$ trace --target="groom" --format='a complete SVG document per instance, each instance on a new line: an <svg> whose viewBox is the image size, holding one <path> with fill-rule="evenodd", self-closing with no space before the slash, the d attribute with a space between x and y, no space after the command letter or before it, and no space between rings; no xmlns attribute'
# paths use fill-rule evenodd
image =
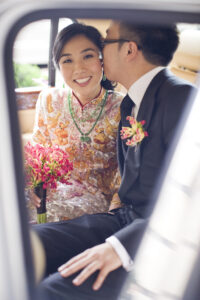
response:
<svg viewBox="0 0 200 300"><path fill-rule="evenodd" d="M121 105L121 120L119 125L118 144L118 159L122 179L118 194L121 201L120 207L103 214L86 215L73 220L56 223L50 223L36 226L36 230L43 242L47 259L47 267L46 274L52 274L43 281L40 286L41 291L47 295L47 299L56 299L60 300L69 299L83 300L94 299L117 299L121 288L128 273L134 266L134 258L156 198L154 190L164 164L167 151L174 135L175 130L187 101L190 93L193 88L190 84L176 78L166 67L169 63L178 45L178 35L175 27L164 28L139 26L130 23L112 22L108 30L106 38L103 42L104 70L108 79L118 82L125 86L128 92ZM127 139L121 140L120 133L121 127L131 127L126 116L134 116L139 121L145 120L144 130L149 134L134 146L127 145Z"/></svg>

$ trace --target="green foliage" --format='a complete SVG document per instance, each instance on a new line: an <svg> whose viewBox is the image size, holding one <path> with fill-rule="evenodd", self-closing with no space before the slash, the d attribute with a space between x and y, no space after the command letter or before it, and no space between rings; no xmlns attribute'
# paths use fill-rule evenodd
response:
<svg viewBox="0 0 200 300"><path fill-rule="evenodd" d="M41 85L41 84L38 83L37 79L41 79L42 77L41 70L37 65L25 64L14 63L14 75L15 79L16 87L29 87ZM37 80L34 80L35 79Z"/></svg>

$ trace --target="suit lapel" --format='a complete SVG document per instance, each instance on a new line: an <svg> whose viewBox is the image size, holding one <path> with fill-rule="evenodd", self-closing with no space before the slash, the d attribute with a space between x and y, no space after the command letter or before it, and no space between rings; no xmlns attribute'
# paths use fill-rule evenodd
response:
<svg viewBox="0 0 200 300"><path fill-rule="evenodd" d="M148 129L150 125L152 117L155 107L157 99L157 97L156 96L162 84L166 79L169 75L169 73L167 69L165 69L160 72L154 77L146 91L141 103L139 111L137 117L137 121L140 121L145 120L146 122L144 126L144 128L148 133ZM121 169L123 174L127 170L125 169L129 169L131 165L131 168L132 179L133 181L133 177L137 178L139 170L140 164L140 149L142 146L142 141L140 144L135 147L131 147L129 146L127 151L124 157L124 159L120 158L119 157L120 171ZM118 137L118 151L121 157L122 155L123 157L122 141L119 141L120 137ZM151 138L150 135L149 138Z"/></svg>
<svg viewBox="0 0 200 300"><path fill-rule="evenodd" d="M164 69L155 76L148 87L142 100L139 111L138 110L137 121L145 120L146 122L144 126L144 127L147 131L153 114L157 99L157 95L160 87L162 83L166 80L166 77L168 77L168 73L167 69Z"/></svg>

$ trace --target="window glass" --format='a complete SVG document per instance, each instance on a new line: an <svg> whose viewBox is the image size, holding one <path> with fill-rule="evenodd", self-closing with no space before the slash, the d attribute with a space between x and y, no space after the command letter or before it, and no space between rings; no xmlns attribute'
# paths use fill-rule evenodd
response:
<svg viewBox="0 0 200 300"><path fill-rule="evenodd" d="M16 63L24 63L41 65L45 64L46 66L48 62L49 49L50 35L50 20L40 20L42 21L37 21L30 24L24 27L19 33L15 42L14 47L14 54L13 58Z"/></svg>

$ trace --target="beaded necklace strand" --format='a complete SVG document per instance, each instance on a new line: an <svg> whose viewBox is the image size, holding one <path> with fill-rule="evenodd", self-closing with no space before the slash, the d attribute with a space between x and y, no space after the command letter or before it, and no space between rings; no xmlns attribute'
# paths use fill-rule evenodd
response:
<svg viewBox="0 0 200 300"><path fill-rule="evenodd" d="M69 110L73 121L78 131L79 131L81 135L80 139L82 143L83 142L90 143L91 141L91 137L90 139L89 135L93 130L101 116L103 111L103 109L106 103L108 93L107 89L103 98L101 104L101 109L94 123L88 132L85 133L83 132L82 131L78 125L75 118L75 114L72 108L71 103L71 94L69 91L68 96L68 100Z"/></svg>

